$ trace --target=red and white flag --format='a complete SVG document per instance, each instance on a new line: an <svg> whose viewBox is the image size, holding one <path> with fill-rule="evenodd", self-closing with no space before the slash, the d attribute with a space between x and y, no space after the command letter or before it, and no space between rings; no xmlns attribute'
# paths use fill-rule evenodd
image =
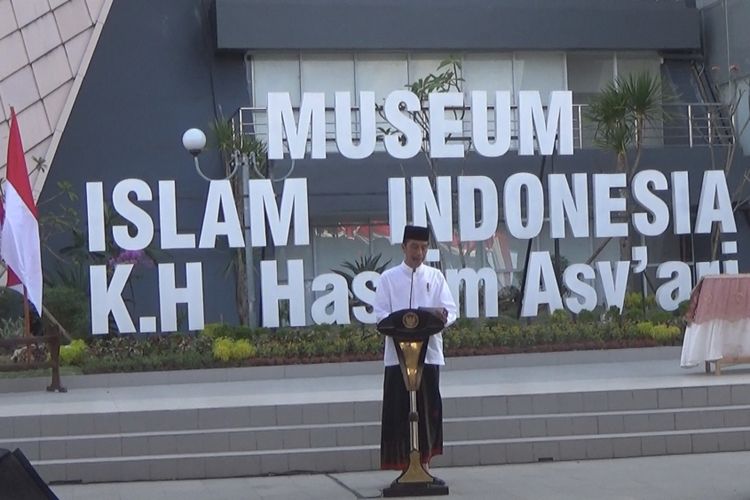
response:
<svg viewBox="0 0 750 500"><path fill-rule="evenodd" d="M6 181L4 185L4 208L5 216L2 226L0 246L0 255L9 269L9 280L11 270L26 289L28 299L41 317L42 311L42 284L41 253L37 210L32 194L15 110L11 107L11 119L7 160Z"/></svg>
<svg viewBox="0 0 750 500"><path fill-rule="evenodd" d="M9 288L13 289L23 294L23 286L20 280L13 270L8 266L6 264L6 276L7 280L5 286ZM1 230L5 217L4 208L4 203L0 203L0 232ZM0 234L1 237L1 231Z"/></svg>

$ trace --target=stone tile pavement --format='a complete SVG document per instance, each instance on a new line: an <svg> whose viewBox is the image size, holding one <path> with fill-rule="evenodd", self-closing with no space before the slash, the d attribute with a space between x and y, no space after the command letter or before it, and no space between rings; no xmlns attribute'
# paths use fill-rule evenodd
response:
<svg viewBox="0 0 750 500"><path fill-rule="evenodd" d="M483 500L487 499L530 500L550 499L573 500L629 500L633 499L654 500L688 499L735 500L750 500L750 452L735 452L588 461L435 469L435 473L447 481L450 487L450 496L442 498ZM392 471L240 478L211 480L144 482L79 485L53 485L52 490L63 500L158 500L317 499L324 500L378 498L381 489L396 477Z"/></svg>

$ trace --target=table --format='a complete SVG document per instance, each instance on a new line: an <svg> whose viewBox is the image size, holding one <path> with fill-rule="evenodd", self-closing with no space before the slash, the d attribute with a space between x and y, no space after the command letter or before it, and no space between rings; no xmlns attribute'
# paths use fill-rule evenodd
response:
<svg viewBox="0 0 750 500"><path fill-rule="evenodd" d="M706 276L702 278L691 293L690 304L686 317L688 324L684 338L681 357L681 366L686 368L705 363L707 371L710 371L710 362L715 364L716 374L720 375L722 365L750 362L750 274Z"/></svg>

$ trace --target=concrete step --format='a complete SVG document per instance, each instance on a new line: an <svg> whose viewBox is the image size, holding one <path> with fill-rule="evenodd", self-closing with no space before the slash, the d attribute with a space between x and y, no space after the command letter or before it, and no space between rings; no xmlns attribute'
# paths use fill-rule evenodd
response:
<svg viewBox="0 0 750 500"><path fill-rule="evenodd" d="M0 441L0 447L21 448L30 460L57 460L69 458L119 457L176 454L188 454L303 449L313 449L370 445L377 445L380 441L380 422L373 421L360 423L320 424L250 428L236 428L106 434L16 439Z"/></svg>
<svg viewBox="0 0 750 500"><path fill-rule="evenodd" d="M349 403L317 403L289 405L77 414L39 417L38 426L23 417L4 417L0 423L12 428L12 437L0 439L0 448L20 448L35 465L42 468L48 481L109 481L221 477L302 471L325 472L369 470L379 468L380 401L364 401ZM436 459L435 466L450 466L530 462L541 460L567 460L750 449L750 385L737 385L500 396L475 396L445 399L445 455Z"/></svg>
<svg viewBox="0 0 750 500"><path fill-rule="evenodd" d="M213 478L313 472L343 472L373 470L379 467L379 445L363 445L277 450L171 454L51 460L39 460L33 464L48 482L98 482ZM434 458L433 467L505 464L570 460L600 459L658 455L738 451L750 449L750 426L733 428L569 436L550 436L531 438L494 439L451 441L445 443L444 455Z"/></svg>
<svg viewBox="0 0 750 500"><path fill-rule="evenodd" d="M12 449L21 448L30 460L57 460L69 458L117 457L176 454L235 452L379 445L380 436L380 421L374 421L258 427L228 427L224 428L159 431L14 438L0 441L0 446ZM444 435L454 440L480 441L484 440L565 436L628 434L655 432L733 428L750 426L750 404L696 408L530 415L477 417L449 417L444 420Z"/></svg>
<svg viewBox="0 0 750 500"><path fill-rule="evenodd" d="M307 403L282 405L236 406L159 410L76 413L64 413L52 415L24 415L0 417L0 440L46 437L206 429L286 426L380 421L381 400L366 400L349 402ZM730 384L671 388L577 392L449 397L443 399L444 414L445 418L512 416L520 417L617 412L676 409L685 410L750 405L750 384Z"/></svg>
<svg viewBox="0 0 750 500"><path fill-rule="evenodd" d="M84 482L226 477L301 472L336 472L378 469L379 455L382 367L364 366L375 373L363 374L343 365L323 367L318 378L310 366L302 373L285 367L283 379L264 378L280 369L242 371L242 375L263 377L253 381L203 381L196 377L194 384L129 386L112 384L112 388L82 388L63 395L29 393L0 395L0 448L21 448L49 481L80 481ZM477 359L478 366L446 371L441 380L444 410L444 454L433 461L435 467L623 457L662 454L750 450L750 375L738 373L715 377L698 370L684 371L671 359L617 361L618 353L579 353L567 355ZM547 364L491 368L495 362L524 362L535 358ZM233 378L234 371L209 372L210 377ZM591 354L597 363L584 362ZM555 360L576 364L554 364Z"/></svg>

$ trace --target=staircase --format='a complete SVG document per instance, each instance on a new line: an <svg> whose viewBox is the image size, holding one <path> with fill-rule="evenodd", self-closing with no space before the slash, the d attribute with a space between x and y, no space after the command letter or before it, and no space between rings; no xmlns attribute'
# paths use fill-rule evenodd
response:
<svg viewBox="0 0 750 500"><path fill-rule="evenodd" d="M92 411L38 415L0 416L0 448L20 448L47 482L96 482L234 477L302 472L334 472L374 470L379 466L381 367L373 363L367 367L369 374L290 378L283 381L290 388L317 387L317 394L303 388L306 402L284 401L282 393L275 404L226 404L226 397L212 396L209 383L197 405L172 409L134 409L123 403L119 411L99 411L96 398L89 402ZM587 373L638 371L630 389L624 379L587 381L574 376L581 371L582 364L491 368L482 368L477 358L463 362L476 369L449 367L443 374L445 454L433 460L433 466L462 466L750 450L750 376L745 372L728 372L721 377L688 371L659 377L668 366L679 364L675 360L623 361L615 368L612 362L585 365ZM560 374L557 380L528 380L523 383L488 383L488 375L509 379L520 370ZM252 382L221 382L213 392L241 391L243 386L252 391ZM353 401L346 401L346 385L351 385ZM499 357L489 357L483 363L494 367ZM654 366L650 375L645 367Z"/></svg>

